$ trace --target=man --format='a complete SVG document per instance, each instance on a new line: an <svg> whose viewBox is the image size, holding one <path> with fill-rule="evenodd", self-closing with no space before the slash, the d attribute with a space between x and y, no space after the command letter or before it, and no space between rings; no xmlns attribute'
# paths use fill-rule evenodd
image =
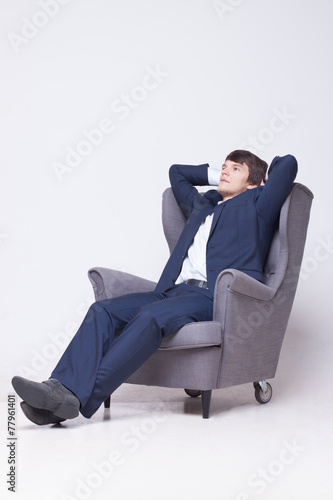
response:
<svg viewBox="0 0 333 500"><path fill-rule="evenodd" d="M26 416L36 424L43 425L74 418L80 413L89 419L109 395L118 387L156 351L164 338L179 330L186 323L198 321L208 321L212 319L214 286L219 273L226 268L235 268L263 282L263 269L273 235L278 223L280 209L291 188L297 172L297 162L293 156L276 157L271 164L267 181L265 181L268 164L249 151L237 150L228 155L219 174L219 181L214 180L214 170L205 165L194 166L174 165L170 168L170 179L174 195L187 218L187 223L173 251L153 292L131 294L94 303L90 308L82 324L47 381L40 383L30 381L20 377L14 377L12 381L15 390L23 400L21 406ZM194 186L202 186L218 184L218 188L201 195Z"/></svg>

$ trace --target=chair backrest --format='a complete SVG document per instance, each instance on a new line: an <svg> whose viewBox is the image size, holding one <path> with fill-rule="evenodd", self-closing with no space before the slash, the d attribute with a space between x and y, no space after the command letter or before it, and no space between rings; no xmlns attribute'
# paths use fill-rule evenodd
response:
<svg viewBox="0 0 333 500"><path fill-rule="evenodd" d="M275 289L279 289L283 282L289 289L289 293L296 290L300 268L302 260L313 195L311 191L305 186L299 183L294 183L291 192L285 201L281 209L279 223L279 227L274 236L264 270L265 284ZM171 188L167 188L163 193L162 204L162 221L164 233L171 253L175 246L186 222L186 218L178 204L174 196Z"/></svg>
<svg viewBox="0 0 333 500"><path fill-rule="evenodd" d="M163 192L162 199L162 223L165 236L169 247L170 253L172 252L177 242L184 227L186 222L186 218L175 198L171 186Z"/></svg>
<svg viewBox="0 0 333 500"><path fill-rule="evenodd" d="M299 183L294 183L291 192L285 201L280 212L279 227L273 238L264 271L265 283L269 286L277 290L281 287L283 280L285 285L291 286L296 288L303 256L313 196L312 192L305 186Z"/></svg>

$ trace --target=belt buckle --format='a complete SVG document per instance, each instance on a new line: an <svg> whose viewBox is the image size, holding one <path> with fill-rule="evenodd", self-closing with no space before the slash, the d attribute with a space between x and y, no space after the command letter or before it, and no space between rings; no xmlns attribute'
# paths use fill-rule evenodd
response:
<svg viewBox="0 0 333 500"><path fill-rule="evenodd" d="M201 288L205 287L204 286L204 284L205 282L201 280L201 282L200 280L198 286Z"/></svg>

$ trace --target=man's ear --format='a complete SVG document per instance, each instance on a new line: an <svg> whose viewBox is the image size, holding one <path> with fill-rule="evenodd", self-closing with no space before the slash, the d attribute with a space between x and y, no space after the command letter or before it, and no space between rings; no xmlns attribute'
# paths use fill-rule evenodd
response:
<svg viewBox="0 0 333 500"><path fill-rule="evenodd" d="M256 186L258 185L253 184L248 184L246 189L253 189L259 186Z"/></svg>

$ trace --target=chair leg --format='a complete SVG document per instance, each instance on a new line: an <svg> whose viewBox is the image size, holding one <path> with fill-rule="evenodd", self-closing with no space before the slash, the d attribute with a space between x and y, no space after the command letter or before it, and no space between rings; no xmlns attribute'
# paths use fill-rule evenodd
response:
<svg viewBox="0 0 333 500"><path fill-rule="evenodd" d="M111 396L109 396L104 402L104 407L106 408L110 408L110 404Z"/></svg>
<svg viewBox="0 0 333 500"><path fill-rule="evenodd" d="M202 415L204 419L208 419L209 418L210 404L211 400L212 390L205 390L207 391L202 391L201 397L202 399Z"/></svg>

